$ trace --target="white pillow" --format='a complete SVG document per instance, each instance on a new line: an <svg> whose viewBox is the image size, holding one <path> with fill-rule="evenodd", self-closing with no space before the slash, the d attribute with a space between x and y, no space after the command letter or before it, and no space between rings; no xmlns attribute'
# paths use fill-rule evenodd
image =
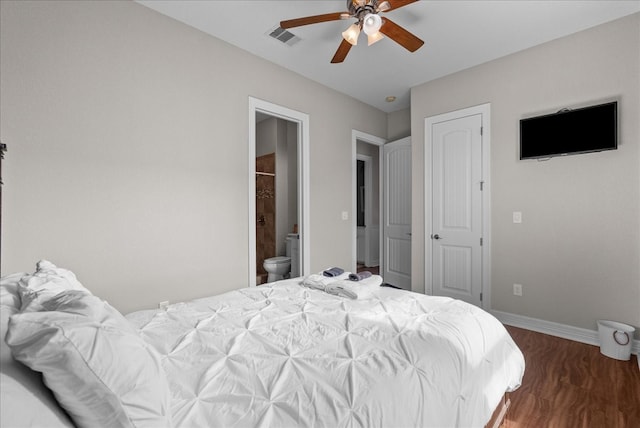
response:
<svg viewBox="0 0 640 428"><path fill-rule="evenodd" d="M21 306L21 301L19 292L18 292L20 280L28 274L24 273L14 273L0 278L0 306L18 309L19 310Z"/></svg>
<svg viewBox="0 0 640 428"><path fill-rule="evenodd" d="M18 286L19 280L27 273L17 273L0 278L0 335L2 342L0 349L0 427L73 427L66 413L58 404L50 390L43 385L41 374L33 371L21 363L14 360L9 347L4 341L8 328L9 317L18 312L21 306Z"/></svg>
<svg viewBox="0 0 640 428"><path fill-rule="evenodd" d="M36 265L36 271L31 275L25 275L21 278L18 289L21 299L21 311L35 311L40 310L42 303L52 297L62 292L69 290L81 290L87 293L90 293L76 278L75 274L67 269L59 268L52 263L46 260L41 260Z"/></svg>
<svg viewBox="0 0 640 428"><path fill-rule="evenodd" d="M59 403L79 426L102 427L120 426L125 427L137 427L141 426L160 427L170 426L170 396L165 375L158 354L140 337L135 329L118 311L97 297L80 290L71 290L60 293L46 301L42 302L42 312L23 312L11 316L6 341L11 348L14 358L36 371L42 372L44 382L54 393Z"/></svg>

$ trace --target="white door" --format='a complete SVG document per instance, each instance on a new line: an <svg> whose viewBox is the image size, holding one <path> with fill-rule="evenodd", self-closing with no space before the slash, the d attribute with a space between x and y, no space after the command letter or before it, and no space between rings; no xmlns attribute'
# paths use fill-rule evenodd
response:
<svg viewBox="0 0 640 428"><path fill-rule="evenodd" d="M483 229L482 190L483 184L482 157L482 114L475 114L439 121L431 124L430 131L432 156L431 161L432 182L431 189L432 204L430 240L425 245L431 245L433 294L453 297L482 307L483 280L482 249Z"/></svg>
<svg viewBox="0 0 640 428"><path fill-rule="evenodd" d="M383 270L382 275L386 283L405 289L411 290L411 139L406 138L383 145L383 152Z"/></svg>

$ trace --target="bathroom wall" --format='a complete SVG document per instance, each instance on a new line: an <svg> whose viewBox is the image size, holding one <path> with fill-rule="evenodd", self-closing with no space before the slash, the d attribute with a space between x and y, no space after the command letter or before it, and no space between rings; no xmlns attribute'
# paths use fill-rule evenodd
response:
<svg viewBox="0 0 640 428"><path fill-rule="evenodd" d="M278 122L276 117L272 117L259 121L256 125L256 158L266 154L276 153L277 143L277 130Z"/></svg>
<svg viewBox="0 0 640 428"><path fill-rule="evenodd" d="M297 211L297 197L292 199L290 183L293 175L294 186L297 181L297 125L282 119L276 119L277 123L276 164L276 240L275 244L277 257L286 255L286 244L285 240L288 233L292 231L292 225L297 219L290 216L292 206ZM290 125L291 125L295 132L290 132Z"/></svg>
<svg viewBox="0 0 640 428"><path fill-rule="evenodd" d="M257 285L266 281L266 271L264 270L263 263L266 258L273 257L276 251L276 218L275 177L276 165L275 153L270 153L256 158L256 267L258 280Z"/></svg>
<svg viewBox="0 0 640 428"><path fill-rule="evenodd" d="M298 229L298 188L298 129L297 124L291 122L287 122L287 151L288 155L287 159L288 163L288 176L287 187L289 203L288 204L288 219L289 223L286 226L287 233L289 232L293 232L294 228Z"/></svg>
<svg viewBox="0 0 640 428"><path fill-rule="evenodd" d="M278 118L271 117L257 122L256 127L256 221L256 284L266 283L267 274L263 266L264 259L276 256L276 215L277 211L276 194L276 151L278 143ZM274 176L257 174L260 172L274 174Z"/></svg>

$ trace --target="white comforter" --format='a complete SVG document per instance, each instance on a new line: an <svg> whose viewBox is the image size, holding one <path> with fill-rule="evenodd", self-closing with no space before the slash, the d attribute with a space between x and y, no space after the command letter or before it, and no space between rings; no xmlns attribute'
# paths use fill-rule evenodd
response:
<svg viewBox="0 0 640 428"><path fill-rule="evenodd" d="M481 427L487 422L503 393L519 387L524 370L523 356L502 325L493 316L474 306L447 298L433 297L383 287L369 300L351 300L300 286L297 279L173 305L166 311L144 311L131 314L126 317L139 327L144 338L161 353L171 390L173 420L175 427L409 427L420 426L443 427Z"/></svg>

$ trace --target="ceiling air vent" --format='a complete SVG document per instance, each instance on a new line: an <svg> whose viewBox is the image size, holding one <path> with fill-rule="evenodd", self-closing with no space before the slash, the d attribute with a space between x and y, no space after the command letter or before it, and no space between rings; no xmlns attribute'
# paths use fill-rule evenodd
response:
<svg viewBox="0 0 640 428"><path fill-rule="evenodd" d="M299 37L288 31L278 26L277 26L268 33L269 36L281 42L290 46L294 45L301 40Z"/></svg>

